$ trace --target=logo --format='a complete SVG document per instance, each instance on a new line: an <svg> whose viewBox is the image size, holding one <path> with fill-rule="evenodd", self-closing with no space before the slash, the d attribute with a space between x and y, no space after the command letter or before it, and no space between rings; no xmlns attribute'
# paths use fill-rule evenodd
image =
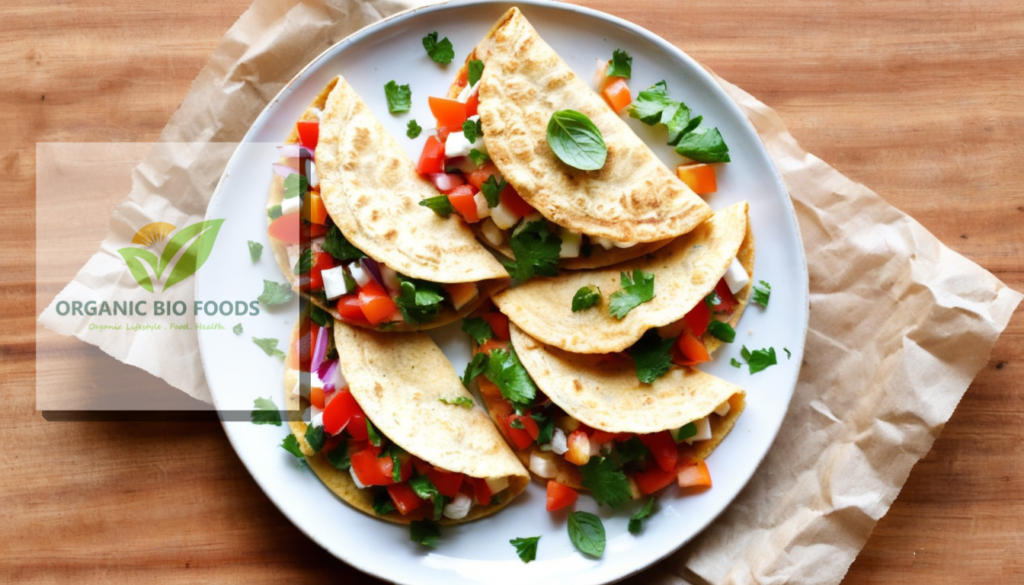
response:
<svg viewBox="0 0 1024 585"><path fill-rule="evenodd" d="M123 257L133 277L140 286L150 292L154 292L154 283L159 283L165 271L174 264L162 286L162 292L193 275L208 259L224 219L215 219L197 223L184 228L168 240L168 236L177 228L173 225L165 222L150 223L139 230L131 240L131 244L139 244L145 247L127 247L117 251Z"/></svg>

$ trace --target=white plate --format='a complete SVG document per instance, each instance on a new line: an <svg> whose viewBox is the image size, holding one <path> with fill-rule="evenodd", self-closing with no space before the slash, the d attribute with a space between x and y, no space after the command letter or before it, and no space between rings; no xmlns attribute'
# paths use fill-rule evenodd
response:
<svg viewBox="0 0 1024 585"><path fill-rule="evenodd" d="M604 520L608 538L604 558L596 560L576 552L567 535L564 515L545 512L545 487L535 482L505 510L481 521L445 529L438 547L429 550L410 541L407 528L375 520L346 506L280 447L286 428L225 421L224 428L236 452L260 486L288 518L317 543L345 562L383 579L405 583L446 583L477 580L492 583L554 582L595 583L616 580L643 569L681 547L703 529L735 498L761 462L783 421L799 371L808 316L807 272L793 208L780 178L748 120L699 64L656 35L618 18L576 6L528 1L517 3L539 32L585 81L591 78L596 58L608 58L616 47L627 51L634 57L631 87L634 93L666 78L672 96L685 102L710 125L720 128L734 162L718 167L719 192L707 199L716 210L743 199L749 201L757 249L755 276L772 284L770 308L749 307L739 324L736 343L723 347L705 370L747 389L747 408L733 431L708 461L715 487L702 494L680 498L673 485L658 496L658 511L635 537L625 527L636 506L613 512L598 508L589 496L581 496L576 509L597 512ZM197 275L197 299L253 299L262 289L262 279L282 280L269 254L263 205L275 154L267 145L280 143L310 101L334 75L343 74L415 160L427 133L412 141L404 137L407 121L414 118L426 129L433 125L426 97L444 95L459 63L511 4L458 2L403 13L356 33L325 52L298 75L259 116L231 160L210 205L207 217L225 219L215 252ZM218 410L250 411L255 397L269 397L282 406L282 360L266 357L250 340L251 335L287 340L296 315L295 305L289 310L242 318L245 334L237 337L229 331L201 331L198 339L209 384ZM754 375L730 366L730 358L739 357L741 343L752 349L775 346L780 364ZM453 41L457 59L446 67L430 62L421 45L422 36L436 30ZM387 110L382 86L391 79L412 85L413 111L393 116ZM454 325L435 335L459 372L469 358L468 343ZM629 120L632 126L671 168L681 160L665 143L664 131ZM509 539L542 535L536 561L525 565L517 557ZM261 241L268 249L254 267L244 241Z"/></svg>

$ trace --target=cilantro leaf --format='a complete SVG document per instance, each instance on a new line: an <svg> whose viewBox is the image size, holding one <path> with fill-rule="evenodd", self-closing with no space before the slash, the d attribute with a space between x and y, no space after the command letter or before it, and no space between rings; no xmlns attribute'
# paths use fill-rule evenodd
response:
<svg viewBox="0 0 1024 585"><path fill-rule="evenodd" d="M643 303L648 302L654 298L654 274L644 272L640 270L635 270L631 278L627 271L620 272L620 281L621 289L611 294L609 306L610 314L621 320L633 309Z"/></svg>
<svg viewBox="0 0 1024 585"><path fill-rule="evenodd" d="M455 57L453 46L447 37L438 42L438 33L435 31L423 37L422 42L424 48L429 56L436 62L442 64L446 64L451 62Z"/></svg>
<svg viewBox="0 0 1024 585"><path fill-rule="evenodd" d="M332 226L327 232L325 237L325 241L322 248L338 261L343 262L359 259L365 257L364 253L348 241L337 226Z"/></svg>
<svg viewBox="0 0 1024 585"><path fill-rule="evenodd" d="M637 97L629 107L629 115L648 125L654 125L662 121L662 114L665 109L676 103L669 97L666 82L662 80L647 89L640 92Z"/></svg>
<svg viewBox="0 0 1024 585"><path fill-rule="evenodd" d="M407 453L404 450L396 444L392 444L388 448L383 456L386 456L390 458L392 463L392 480L396 483L401 483L402 467L402 462L401 457Z"/></svg>
<svg viewBox="0 0 1024 585"><path fill-rule="evenodd" d="M307 273L312 269L313 257L312 249L307 248L302 251L293 268L294 275L299 275Z"/></svg>
<svg viewBox="0 0 1024 585"><path fill-rule="evenodd" d="M489 156L483 153L476 149L471 149L469 156L470 158L477 167L481 167L487 162L491 160Z"/></svg>
<svg viewBox="0 0 1024 585"><path fill-rule="evenodd" d="M278 283L264 279L264 291L257 297L258 301L266 306L272 306L284 304L288 302L293 298L294 294L289 283Z"/></svg>
<svg viewBox="0 0 1024 585"><path fill-rule="evenodd" d="M480 134L478 131L478 124L479 120L476 121L472 120L466 120L463 124L462 129L466 140L471 144L476 142Z"/></svg>
<svg viewBox="0 0 1024 585"><path fill-rule="evenodd" d="M734 358L730 358L730 363L733 367L737 368L741 368L743 364Z"/></svg>
<svg viewBox="0 0 1024 585"><path fill-rule="evenodd" d="M416 494L416 495L422 499L430 499L435 495L439 493L435 485L424 475L417 475L407 481L409 486Z"/></svg>
<svg viewBox="0 0 1024 585"><path fill-rule="evenodd" d="M676 145L685 134L691 131L700 124L702 117L691 118L691 111L686 105L680 102L672 105L663 112L662 121L666 125L668 132L668 145Z"/></svg>
<svg viewBox="0 0 1024 585"><path fill-rule="evenodd" d="M417 138L421 133L423 129L420 127L415 119L408 121L407 128L407 137L411 139Z"/></svg>
<svg viewBox="0 0 1024 585"><path fill-rule="evenodd" d="M283 214L281 205L277 204L269 208L267 212L268 214L268 218L272 221L282 216Z"/></svg>
<svg viewBox="0 0 1024 585"><path fill-rule="evenodd" d="M735 330L729 323L712 319L707 326L707 331L716 338L727 343L731 343L735 340L736 334Z"/></svg>
<svg viewBox="0 0 1024 585"><path fill-rule="evenodd" d="M556 276L561 247L561 238L549 230L546 222L542 220L525 222L514 231L509 244L516 260L505 264L511 276L520 282L525 282L535 275Z"/></svg>
<svg viewBox="0 0 1024 585"><path fill-rule="evenodd" d="M500 201L500 193L509 185L503 178L499 183L494 174L490 175L487 179L481 186L481 190L487 202L489 208L493 208L499 205Z"/></svg>
<svg viewBox="0 0 1024 585"><path fill-rule="evenodd" d="M474 407L475 403L472 398L467 397L463 396L459 396L451 399L447 398L439 398L439 401L446 404L451 405L457 406L469 409Z"/></svg>
<svg viewBox="0 0 1024 585"><path fill-rule="evenodd" d="M696 425L693 421L676 429L671 433L674 440L678 443L696 436L698 430Z"/></svg>
<svg viewBox="0 0 1024 585"><path fill-rule="evenodd" d="M288 199L304 195L308 190L308 182L307 178L297 173L292 173L285 178L283 184L284 184L285 192L283 198Z"/></svg>
<svg viewBox="0 0 1024 585"><path fill-rule="evenodd" d="M698 162L709 163L730 162L729 150L717 128L709 130L705 128L697 128L681 138L676 145L675 151L679 154Z"/></svg>
<svg viewBox="0 0 1024 585"><path fill-rule="evenodd" d="M319 452L325 445L327 438L323 427L310 424L308 424L304 436L305 439L315 453Z"/></svg>
<svg viewBox="0 0 1024 585"><path fill-rule="evenodd" d="M618 462L622 465L630 462L643 460L648 456L649 450L638 437L635 435L625 442L617 442L615 445L615 452L618 458Z"/></svg>
<svg viewBox="0 0 1024 585"><path fill-rule="evenodd" d="M509 541L516 550L517 555L525 563L535 560L537 551L538 543L540 536L533 537L516 538Z"/></svg>
<svg viewBox="0 0 1024 585"><path fill-rule="evenodd" d="M316 306L311 304L310 307L310 316L311 320L317 323L321 327L326 327L332 322L331 316L325 311Z"/></svg>
<svg viewBox="0 0 1024 585"><path fill-rule="evenodd" d="M538 436L536 440L538 444L543 444L550 443L553 437L554 425L554 417L545 415L539 412L530 413L530 417L538 424L539 432Z"/></svg>
<svg viewBox="0 0 1024 585"><path fill-rule="evenodd" d="M637 377L641 382L649 384L668 372L672 363L671 349L675 342L674 338L661 338L654 329L647 331L640 340L627 350L635 365Z"/></svg>
<svg viewBox="0 0 1024 585"><path fill-rule="evenodd" d="M375 447L379 447L382 445L383 441L382 437L368 418L367 417L366 422L368 441L371 445Z"/></svg>
<svg viewBox="0 0 1024 585"><path fill-rule="evenodd" d="M773 347L751 351L744 346L741 351L741 355L747 362L750 375L759 372L777 363L776 353Z"/></svg>
<svg viewBox="0 0 1024 585"><path fill-rule="evenodd" d="M461 327L462 331L466 333L472 337L477 345L481 345L491 338L495 335L489 323L482 318L464 318Z"/></svg>
<svg viewBox="0 0 1024 585"><path fill-rule="evenodd" d="M333 467L339 470L348 470L351 466L350 456L347 444L342 437L342 442L338 444L335 448L328 452L327 457Z"/></svg>
<svg viewBox="0 0 1024 585"><path fill-rule="evenodd" d="M418 324L430 322L436 319L441 309L441 303L444 299L442 285L422 280L409 278L399 275L400 287L400 294L394 299L405 320L412 324Z"/></svg>
<svg viewBox="0 0 1024 585"><path fill-rule="evenodd" d="M411 109L411 90L409 85L403 85L399 86L393 79L386 84L384 88L388 106L389 112L393 114L407 112Z"/></svg>
<svg viewBox="0 0 1024 585"><path fill-rule="evenodd" d="M514 349L510 347L508 350L498 349L492 351L489 359L485 376L499 388L503 397L514 404L529 405L536 397L537 388L529 374L519 361Z"/></svg>
<svg viewBox="0 0 1024 585"><path fill-rule="evenodd" d="M438 196L426 198L420 201L419 200L419 205L430 209L443 218L448 218L454 209L450 201L446 195L438 195Z"/></svg>
<svg viewBox="0 0 1024 585"><path fill-rule="evenodd" d="M263 249L263 245L257 242L250 240L248 242L248 246L252 262L254 263L259 261Z"/></svg>
<svg viewBox="0 0 1024 585"><path fill-rule="evenodd" d="M243 332L243 328L241 323L237 323L233 328L233 332L237 335L241 335Z"/></svg>
<svg viewBox="0 0 1024 585"><path fill-rule="evenodd" d="M487 371L489 363L489 358L487 354L483 353L478 353L473 357L472 361L468 363L462 379L464 386L468 388L473 379Z"/></svg>
<svg viewBox="0 0 1024 585"><path fill-rule="evenodd" d="M783 349L787 355L787 359L791 359L791 353L789 349L784 347Z"/></svg>
<svg viewBox="0 0 1024 585"><path fill-rule="evenodd" d="M631 77L631 73L632 57L626 52L616 48L613 52L613 57L605 71L605 75L609 77L620 77L628 79Z"/></svg>
<svg viewBox="0 0 1024 585"><path fill-rule="evenodd" d="M253 342L258 346L269 356L285 357L285 353L278 348L277 350L278 340L274 338L260 338L252 337Z"/></svg>
<svg viewBox="0 0 1024 585"><path fill-rule="evenodd" d="M509 423L510 428L519 429L525 429L525 426L521 419L517 415L517 417L512 419Z"/></svg>
<svg viewBox="0 0 1024 585"><path fill-rule="evenodd" d="M484 67L484 63L480 60L470 60L467 66L467 76L470 87L474 86L481 78Z"/></svg>
<svg viewBox="0 0 1024 585"><path fill-rule="evenodd" d="M628 529L631 534L637 535L641 531L642 525L642 521L652 515L655 500L652 496L647 502L637 513L632 516L628 524Z"/></svg>
<svg viewBox="0 0 1024 585"><path fill-rule="evenodd" d="M298 442L295 436L289 433L282 442L280 446L297 458L304 462L305 459Z"/></svg>
<svg viewBox="0 0 1024 585"><path fill-rule="evenodd" d="M578 312L592 307L599 303L601 298L600 288L595 285L587 285L579 289L573 297L571 306L572 312Z"/></svg>
<svg viewBox="0 0 1024 585"><path fill-rule="evenodd" d="M611 508L616 508L632 498L632 493L628 479L612 459L604 457L591 457L588 463L579 468L582 475L581 484L590 490L599 505L608 504Z"/></svg>
<svg viewBox="0 0 1024 585"><path fill-rule="evenodd" d="M605 548L606 538L604 527L599 517L591 513L569 511L567 526L570 539L574 546L580 551L591 556L598 557L602 556Z"/></svg>
<svg viewBox="0 0 1024 585"><path fill-rule="evenodd" d="M754 285L752 299L756 303L762 305L763 307L767 307L769 302L771 291L771 287L769 283L761 279L759 282L761 286Z"/></svg>
<svg viewBox="0 0 1024 585"><path fill-rule="evenodd" d="M266 398L256 398L254 401L255 410L251 411L251 419L253 424L271 424L275 426L281 426L281 417L278 409L272 399Z"/></svg>
<svg viewBox="0 0 1024 585"><path fill-rule="evenodd" d="M387 491L383 489L377 490L374 496L373 506L374 512L378 515L383 515L396 510L396 509Z"/></svg>
<svg viewBox="0 0 1024 585"><path fill-rule="evenodd" d="M417 520L410 523L410 534L411 540L425 546L432 547L436 546L437 541L441 535L439 528L435 523L429 520Z"/></svg>

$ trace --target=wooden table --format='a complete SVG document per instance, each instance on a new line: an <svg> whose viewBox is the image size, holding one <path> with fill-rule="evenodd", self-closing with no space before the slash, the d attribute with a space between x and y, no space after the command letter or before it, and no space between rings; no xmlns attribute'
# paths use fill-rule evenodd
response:
<svg viewBox="0 0 1024 585"><path fill-rule="evenodd" d="M216 423L46 422L34 408L34 238L38 220L34 213L35 141L154 141L221 37L251 0L157 2L7 0L0 9L0 145L6 197L0 221L6 252L0 256L2 420L0 424L0 579L17 582L210 581L359 581L361 576L314 545L276 510L242 467ZM923 2L776 1L708 2L587 0L586 4L648 27L779 111L803 146L917 218L948 245L995 273L1010 286L1024 291L1024 29L1024 5L1018 0ZM930 453L915 469L888 515L879 523L845 583L1003 583L1024 581L1024 320L1018 312Z"/></svg>

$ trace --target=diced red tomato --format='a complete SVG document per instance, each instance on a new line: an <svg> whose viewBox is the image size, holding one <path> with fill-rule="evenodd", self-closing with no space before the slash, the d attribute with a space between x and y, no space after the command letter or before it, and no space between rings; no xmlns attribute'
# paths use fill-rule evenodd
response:
<svg viewBox="0 0 1024 585"><path fill-rule="evenodd" d="M457 87L465 87L468 83L468 67L465 65L460 68L457 74L456 83Z"/></svg>
<svg viewBox="0 0 1024 585"><path fill-rule="evenodd" d="M442 126L437 128L436 134L437 138L442 145L446 143L447 137L449 136L451 129ZM461 132L461 127L459 129Z"/></svg>
<svg viewBox="0 0 1024 585"><path fill-rule="evenodd" d="M712 484L710 473L704 460L687 460L682 462L677 472L678 485L683 488L706 487L710 488Z"/></svg>
<svg viewBox="0 0 1024 585"><path fill-rule="evenodd" d="M339 298L336 305L336 309L340 315L343 321L354 323L368 323L368 322L361 308L361 302L357 294L348 294Z"/></svg>
<svg viewBox="0 0 1024 585"><path fill-rule="evenodd" d="M737 301L728 286L724 278L717 283L715 290L721 302L713 307L712 310L716 313L732 313L737 303Z"/></svg>
<svg viewBox="0 0 1024 585"><path fill-rule="evenodd" d="M489 356L491 352L497 349L508 349L509 345L508 341L504 341L495 339L490 339L480 346L477 351L479 353L485 353Z"/></svg>
<svg viewBox="0 0 1024 585"><path fill-rule="evenodd" d="M355 453L350 456L352 469L359 480L363 485L387 486L395 483L391 475L391 462L389 457L378 457L377 453L370 449L365 449ZM386 461L387 467L384 466L381 460Z"/></svg>
<svg viewBox="0 0 1024 585"><path fill-rule="evenodd" d="M309 291L318 291L324 289L324 284L322 275L322 271L334 268L335 264L334 258L327 252L320 251L313 254L313 264L309 274Z"/></svg>
<svg viewBox="0 0 1024 585"><path fill-rule="evenodd" d="M301 244L300 233L300 213L292 213L279 217L272 221L268 227L268 236L289 244Z"/></svg>
<svg viewBox="0 0 1024 585"><path fill-rule="evenodd" d="M358 289L358 295L361 305L361 309L367 321L374 325L381 323L387 320L396 309L396 305L387 292L376 280L370 279L367 283Z"/></svg>
<svg viewBox="0 0 1024 585"><path fill-rule="evenodd" d="M347 433L354 439L358 441L368 441L369 439L366 416L362 411L360 411L352 416L350 421L346 429ZM373 448L371 444L370 448Z"/></svg>
<svg viewBox="0 0 1024 585"><path fill-rule="evenodd" d="M464 283L456 283L444 285L444 288L448 295L454 308L458 310L477 298L479 294L479 290L475 282L466 282Z"/></svg>
<svg viewBox="0 0 1024 585"><path fill-rule="evenodd" d="M463 218L467 223L474 223L480 220L477 210L477 205L474 196L477 191L477 189L470 185L461 185L452 190L447 196L452 206Z"/></svg>
<svg viewBox="0 0 1024 585"><path fill-rule="evenodd" d="M666 471L658 466L648 466L647 470L635 474L633 478L642 494L646 495L654 493L672 483L677 478L675 470Z"/></svg>
<svg viewBox="0 0 1024 585"><path fill-rule="evenodd" d="M553 480L548 480L547 489L546 507L547 511L555 511L571 505L578 499L578 493L570 487Z"/></svg>
<svg viewBox="0 0 1024 585"><path fill-rule="evenodd" d="M590 458L590 441L586 433L583 429L578 429L569 434L567 441L568 450L563 455L566 460L576 465L581 466L589 462Z"/></svg>
<svg viewBox="0 0 1024 585"><path fill-rule="evenodd" d="M449 497L454 497L458 492L465 478L464 474L441 471L434 469L426 473L428 478L437 488L442 495Z"/></svg>
<svg viewBox="0 0 1024 585"><path fill-rule="evenodd" d="M714 167L703 163L695 164L681 165L677 167L677 176L697 194L700 195L710 194L717 191L717 184L715 171Z"/></svg>
<svg viewBox="0 0 1024 585"><path fill-rule="evenodd" d="M400 473L401 481L405 481L411 478L413 473L412 454L404 453L399 457L400 465ZM378 462L382 472L390 476L392 475L393 467L394 463L390 456L381 456L378 452Z"/></svg>
<svg viewBox="0 0 1024 585"><path fill-rule="evenodd" d="M437 126L441 126L451 128L460 128L467 119L467 111L466 104L453 99L434 97L428 99L429 107L437 122Z"/></svg>
<svg viewBox="0 0 1024 585"><path fill-rule="evenodd" d="M444 149L444 143L440 141L434 136L428 136L418 164L417 169L420 174L439 173L444 172L444 160L445 156Z"/></svg>
<svg viewBox="0 0 1024 585"><path fill-rule="evenodd" d="M297 339L296 349L299 357L300 367L303 371L310 371L312 356L312 351L319 329L317 324L310 321L308 332Z"/></svg>
<svg viewBox="0 0 1024 585"><path fill-rule="evenodd" d="M612 77L604 86L601 93L605 100L616 113L620 112L631 103L631 95L627 84L623 78L617 77Z"/></svg>
<svg viewBox="0 0 1024 585"><path fill-rule="evenodd" d="M617 434L594 429L591 433L589 438L592 443L604 444L615 439Z"/></svg>
<svg viewBox="0 0 1024 585"><path fill-rule="evenodd" d="M388 493L398 512L403 515L406 515L418 508L423 501L407 483L402 483L387 486Z"/></svg>
<svg viewBox="0 0 1024 585"><path fill-rule="evenodd" d="M304 233L308 239L312 239L320 237L326 235L327 229L325 225L315 224L306 224L303 228Z"/></svg>
<svg viewBox="0 0 1024 585"><path fill-rule="evenodd" d="M483 376L480 376L476 379L482 396L489 397L497 399L502 397L500 390L498 387ZM508 404L504 401L499 401L494 404ZM511 410L511 406L509 406L509 410Z"/></svg>
<svg viewBox="0 0 1024 585"><path fill-rule="evenodd" d="M316 191L310 191L306 196L303 202L302 216L306 220L315 225L325 225L328 216L326 208L320 193Z"/></svg>
<svg viewBox="0 0 1024 585"><path fill-rule="evenodd" d="M699 338L706 330L711 318L711 313L706 303L702 300L684 316L684 320L687 327L692 334Z"/></svg>
<svg viewBox="0 0 1024 585"><path fill-rule="evenodd" d="M509 318L500 312L494 311L495 312L486 313L481 316L490 326L497 340L510 341Z"/></svg>
<svg viewBox="0 0 1024 585"><path fill-rule="evenodd" d="M679 365L690 366L711 361L711 358L703 342L689 333L685 331L678 338L675 347L676 352L673 356L673 362Z"/></svg>
<svg viewBox="0 0 1024 585"><path fill-rule="evenodd" d="M419 474L424 475L433 470L435 468L428 463L417 457L412 457L413 465L415 469Z"/></svg>
<svg viewBox="0 0 1024 585"><path fill-rule="evenodd" d="M529 419L529 416L523 417L513 414L505 418L504 425L506 434L516 447L521 450L529 447L534 442L534 438L525 428L527 423L522 419ZM511 426L512 421L517 420L523 421L523 429L515 428ZM536 423L531 418L529 422L533 423L533 427L536 428Z"/></svg>
<svg viewBox="0 0 1024 585"><path fill-rule="evenodd" d="M487 162L481 167L473 171L466 177L468 182L478 190L480 189L484 182L486 182L491 175L498 175L500 178L500 174L496 166L492 162Z"/></svg>
<svg viewBox="0 0 1024 585"><path fill-rule="evenodd" d="M315 150L318 144L319 130L319 121L299 121L297 124L297 129L301 144L307 148Z"/></svg>
<svg viewBox="0 0 1024 585"><path fill-rule="evenodd" d="M479 99L479 91L474 91L469 97L465 103L466 105L466 112L467 118L477 115L478 111Z"/></svg>
<svg viewBox="0 0 1024 585"><path fill-rule="evenodd" d="M325 394L323 388L317 387L312 387L310 391L310 403L314 406L321 409L325 409Z"/></svg>
<svg viewBox="0 0 1024 585"><path fill-rule="evenodd" d="M481 505L488 505L492 499L493 495L485 479L469 477L467 476L465 479L467 483L471 484L473 493L477 502Z"/></svg>
<svg viewBox="0 0 1024 585"><path fill-rule="evenodd" d="M668 430L655 433L638 435L642 443L650 450L655 461L660 468L667 472L672 472L676 469L678 460L678 446Z"/></svg>
<svg viewBox="0 0 1024 585"><path fill-rule="evenodd" d="M355 416L365 417L361 408L347 387L336 391L330 402L325 405L323 418L324 430L330 434L335 435L348 428L351 436L354 428L349 428ZM363 432L365 436L365 423Z"/></svg>
<svg viewBox="0 0 1024 585"><path fill-rule="evenodd" d="M500 200L518 219L528 215L534 212L534 208L521 198L516 190L510 184L500 193Z"/></svg>

